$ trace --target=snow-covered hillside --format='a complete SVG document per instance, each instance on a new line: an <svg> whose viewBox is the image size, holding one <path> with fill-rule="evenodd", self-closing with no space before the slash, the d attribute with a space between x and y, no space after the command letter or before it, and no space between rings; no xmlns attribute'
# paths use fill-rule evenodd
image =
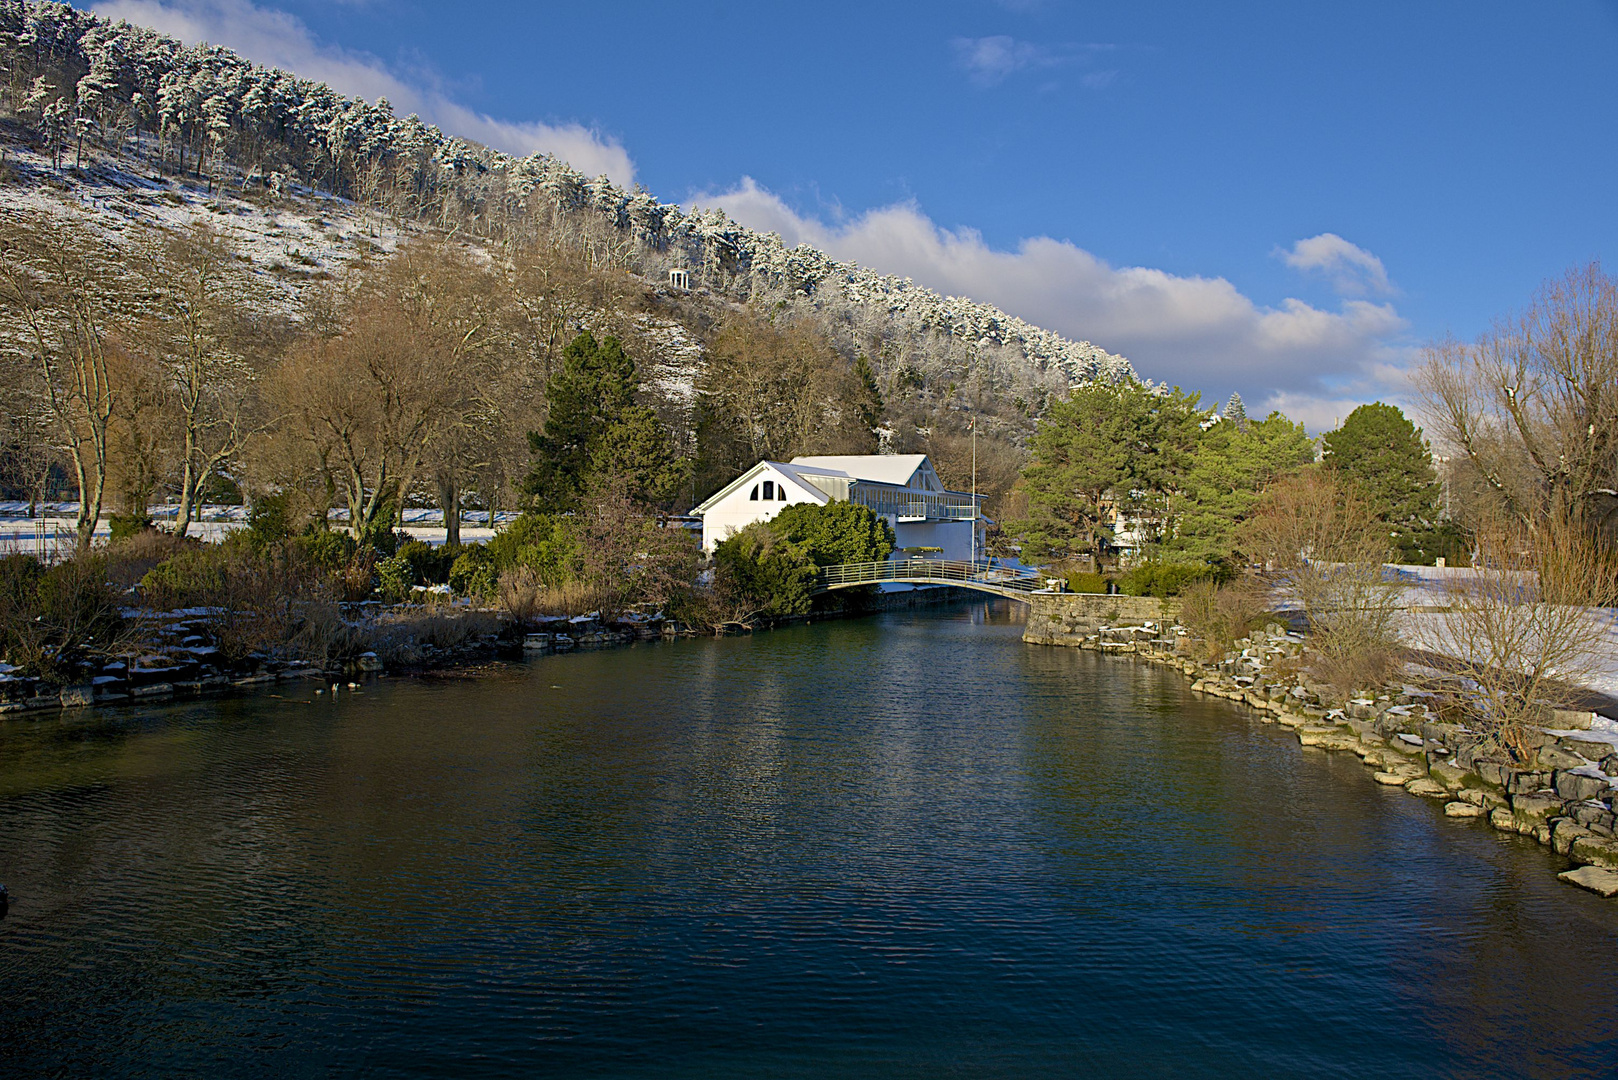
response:
<svg viewBox="0 0 1618 1080"><path fill-rule="evenodd" d="M1134 378L1130 362L1084 341L1071 341L986 304L937 292L744 227L717 209L695 212L581 173L550 156L516 158L445 134L414 116L396 117L387 102L345 98L325 85L251 63L223 48L186 45L145 28L104 20L61 3L0 0L0 101L24 126L48 172L74 175L56 192L1 188L0 205L131 219L210 214L289 299L305 281L375 248L387 250L405 221L452 228L496 242L541 228L587 248L591 258L660 282L672 268L688 270L693 288L732 303L759 300L812 310L845 352L868 351L880 368L905 365L922 380L954 384L969 375L987 388L1028 399L1078 381ZM194 175L196 187L169 184L162 175ZM89 147L92 168L68 170Z"/></svg>

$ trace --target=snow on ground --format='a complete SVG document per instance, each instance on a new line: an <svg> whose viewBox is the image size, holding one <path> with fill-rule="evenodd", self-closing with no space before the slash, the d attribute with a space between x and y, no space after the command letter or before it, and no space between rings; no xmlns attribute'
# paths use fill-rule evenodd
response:
<svg viewBox="0 0 1618 1080"><path fill-rule="evenodd" d="M39 517L29 518L27 503L17 501L0 501L0 555L33 554L52 560L70 553L76 544L75 519L78 504L71 502L46 503L39 506ZM246 509L240 506L204 506L192 523L188 535L206 542L218 542L234 531L246 526ZM426 508L409 508L404 511L401 531L433 545L441 545L446 538L442 510ZM463 543L482 543L494 537L496 530L517 517L514 511L497 512L491 527L487 511L469 511L462 517L461 538ZM151 514L157 523L172 522L178 511L174 506L153 507ZM97 544L110 541L110 523L103 517L93 534ZM333 510L329 518L335 525L346 520L346 511Z"/></svg>
<svg viewBox="0 0 1618 1080"><path fill-rule="evenodd" d="M384 215L314 189L289 184L278 198L259 188L244 192L234 176L210 189L207 181L166 175L135 154L120 158L88 153L85 169L57 175L48 156L20 145L5 145L6 163L29 182L0 186L0 215L29 219L44 215L99 234L114 243L130 243L137 224L180 230L198 221L206 221L227 238L243 259L258 301L281 314L297 315L299 296L313 284L326 281L365 254L392 252L409 234ZM143 140L140 154L147 154L151 147Z"/></svg>

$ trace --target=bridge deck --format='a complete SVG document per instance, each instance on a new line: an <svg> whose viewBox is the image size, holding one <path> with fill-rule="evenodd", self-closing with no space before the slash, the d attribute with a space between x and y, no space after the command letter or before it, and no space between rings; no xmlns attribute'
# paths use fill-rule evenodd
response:
<svg viewBox="0 0 1618 1080"><path fill-rule="evenodd" d="M875 562L845 564L824 568L817 574L814 591L819 592L864 585L888 583L926 584L947 584L1026 601L1028 594L1044 589L1045 579L1037 572L1011 569L987 562L970 562L930 559L900 559Z"/></svg>

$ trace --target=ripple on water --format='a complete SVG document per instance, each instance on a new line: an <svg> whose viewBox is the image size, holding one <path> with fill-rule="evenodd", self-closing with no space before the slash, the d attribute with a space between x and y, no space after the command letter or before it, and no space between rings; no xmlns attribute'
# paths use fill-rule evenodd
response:
<svg viewBox="0 0 1618 1080"><path fill-rule="evenodd" d="M1612 1075L1615 1061L1614 907L1559 885L1543 849L1444 819L1430 804L1375 786L1356 762L1307 750L1227 704L1194 699L1178 676L1115 659L1021 644L1001 609L971 608L539 660L478 682L397 682L310 706L259 698L0 726L0 873L16 899L0 930L0 968L10 1011L0 1030L3 1071L73 1075L456 1075L1119 1076Z"/></svg>

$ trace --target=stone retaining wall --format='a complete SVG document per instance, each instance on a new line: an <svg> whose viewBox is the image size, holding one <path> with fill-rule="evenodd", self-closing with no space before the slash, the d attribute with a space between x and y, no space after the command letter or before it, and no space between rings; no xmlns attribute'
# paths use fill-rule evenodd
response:
<svg viewBox="0 0 1618 1080"><path fill-rule="evenodd" d="M1178 615L1179 601L1148 597L1077 593L1031 594L1026 627L1022 638L1027 643L1079 647L1102 626L1134 625L1170 621Z"/></svg>

